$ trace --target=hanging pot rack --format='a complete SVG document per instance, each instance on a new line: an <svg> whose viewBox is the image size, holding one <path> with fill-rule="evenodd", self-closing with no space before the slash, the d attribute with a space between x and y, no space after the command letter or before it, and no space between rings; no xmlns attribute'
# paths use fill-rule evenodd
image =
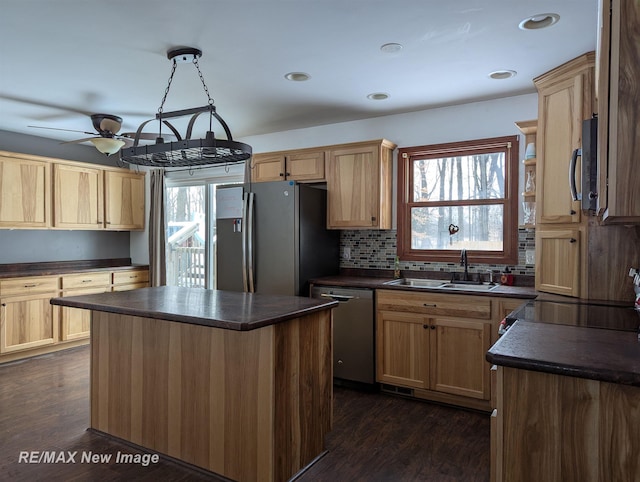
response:
<svg viewBox="0 0 640 482"><path fill-rule="evenodd" d="M252 151L251 146L234 140L227 124L217 112L199 67L198 60L202 54L201 50L188 46L169 50L166 55L172 62L172 69L162 101L155 118L144 121L137 129L132 146L120 151L120 160L130 164L166 168L178 167L189 168L220 164L232 164L245 161L251 157ZM178 62L192 62L196 68L209 103L205 106L168 112L163 111L164 104L168 95ZM160 134L155 144L138 145L144 127L150 122L155 120L159 122ZM209 112L209 128L204 138L190 139L196 119L204 112ZM167 119L187 116L191 115L184 138L176 128ZM212 129L213 118L222 126L227 139L217 139ZM176 136L176 141L165 142L162 136L162 125L167 127Z"/></svg>

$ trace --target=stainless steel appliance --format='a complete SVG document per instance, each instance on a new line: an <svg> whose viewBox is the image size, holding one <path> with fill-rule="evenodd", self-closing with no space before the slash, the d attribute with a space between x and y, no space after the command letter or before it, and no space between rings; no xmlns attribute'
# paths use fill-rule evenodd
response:
<svg viewBox="0 0 640 482"><path fill-rule="evenodd" d="M308 280L316 277L337 274L339 270L339 231L326 230L326 190L290 181L279 181L220 187L216 191L216 288L226 290L253 292L268 294L309 296Z"/></svg>
<svg viewBox="0 0 640 482"><path fill-rule="evenodd" d="M583 121L582 130L582 148L574 150L570 161L569 180L571 194L574 201L580 200L582 210L588 213L592 214L596 213L598 207L597 200L598 195L597 178L598 174L597 157L597 148L598 120L595 113L592 118ZM581 173L580 192L578 189L576 180L577 160L579 156L581 159Z"/></svg>
<svg viewBox="0 0 640 482"><path fill-rule="evenodd" d="M338 307L334 309L333 322L333 362L334 378L337 382L348 381L371 385L375 384L375 336L373 290L352 288L313 286L311 295L316 298L328 298L339 302Z"/></svg>

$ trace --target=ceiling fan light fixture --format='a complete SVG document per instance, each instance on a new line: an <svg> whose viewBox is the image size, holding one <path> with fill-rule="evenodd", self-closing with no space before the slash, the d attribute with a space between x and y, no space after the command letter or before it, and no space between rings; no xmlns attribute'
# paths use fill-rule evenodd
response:
<svg viewBox="0 0 640 482"><path fill-rule="evenodd" d="M198 59L202 56L202 51L198 49L189 47L179 47L168 51L167 56L172 62L171 74L155 119L159 122L160 130L155 144L138 146L139 141L142 135L142 131L146 124L154 119L145 120L137 129L132 147L120 150L120 160L130 164L168 168L186 168L203 167L218 164L230 164L245 161L251 157L252 151L251 146L233 140L229 127L217 112L201 71L199 67ZM206 106L170 112L163 112L164 104L169 93L173 78L178 62L191 63L195 66L208 100ZM209 128L204 139L191 139L192 130L197 117L204 112L209 112ZM177 130L167 119L175 117L181 117L191 115L184 139ZM216 139L211 127L214 117L225 131L226 139ZM164 142L162 135L162 128L163 124L171 130L177 141L173 142Z"/></svg>
<svg viewBox="0 0 640 482"><path fill-rule="evenodd" d="M373 100L378 101L385 100L389 98L389 94L382 92L378 92L376 93L372 93L367 95L368 100Z"/></svg>
<svg viewBox="0 0 640 482"><path fill-rule="evenodd" d="M119 151L121 147L125 145L124 141L117 139L105 137L97 137L88 140L95 146L97 150L106 155L111 155Z"/></svg>

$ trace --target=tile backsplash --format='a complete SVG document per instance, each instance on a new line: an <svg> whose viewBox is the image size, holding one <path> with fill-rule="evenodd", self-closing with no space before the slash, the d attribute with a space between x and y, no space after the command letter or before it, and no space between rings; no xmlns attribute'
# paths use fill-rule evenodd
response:
<svg viewBox="0 0 640 482"><path fill-rule="evenodd" d="M394 269L397 241L396 230L346 230L341 232L340 246L343 254L346 247L350 255L348 260L342 255L340 268L369 269ZM514 274L532 276L534 275L535 229L519 228L518 233L518 264L510 267ZM400 260L400 269L414 271L441 271L445 272L460 271L458 263L445 263L406 261ZM488 269L502 271L506 265L475 264L471 262L468 271L472 273L479 272L483 273Z"/></svg>

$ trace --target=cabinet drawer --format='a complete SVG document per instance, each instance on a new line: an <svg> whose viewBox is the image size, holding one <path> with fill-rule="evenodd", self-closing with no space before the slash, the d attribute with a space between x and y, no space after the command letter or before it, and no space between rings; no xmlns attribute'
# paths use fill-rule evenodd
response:
<svg viewBox="0 0 640 482"><path fill-rule="evenodd" d="M119 271L113 272L113 285L128 284L133 284L144 283L148 282L149 278L149 273L147 269L142 270L129 270Z"/></svg>
<svg viewBox="0 0 640 482"><path fill-rule="evenodd" d="M458 294L417 292L393 290L377 290L377 309L394 311L420 313L437 316L450 316L472 318L487 320L491 320L491 300L482 296L462 295Z"/></svg>
<svg viewBox="0 0 640 482"><path fill-rule="evenodd" d="M64 275L61 277L63 290L71 289L103 287L109 286L111 281L110 276L110 272L106 271L100 272L92 272Z"/></svg>
<svg viewBox="0 0 640 482"><path fill-rule="evenodd" d="M35 277L16 278L0 280L0 295L4 296L11 295L23 295L31 293L54 292L58 290L58 276L44 277Z"/></svg>

